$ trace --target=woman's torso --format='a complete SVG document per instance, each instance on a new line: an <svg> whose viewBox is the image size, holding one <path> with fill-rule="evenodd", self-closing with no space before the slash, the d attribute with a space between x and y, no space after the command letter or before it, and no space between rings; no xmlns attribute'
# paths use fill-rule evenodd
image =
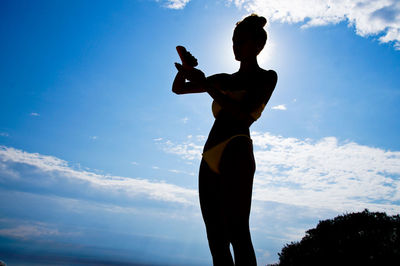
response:
<svg viewBox="0 0 400 266"><path fill-rule="evenodd" d="M260 105L268 100L272 92L263 93L267 87L268 79L268 71L261 69L251 73L243 74L239 72L232 74L219 74L212 77L215 81L217 88L233 97L245 93L247 97L242 100L243 101L238 100L238 103L244 105L244 109L248 108L250 112L253 107L252 105ZM213 105L213 111L215 116L215 120L204 147L204 152L224 141L236 135L246 135L250 137L249 126L250 128L251 123L245 122L229 112L219 107L217 112L217 114ZM251 102L253 98L260 102L260 104ZM260 98L267 98L265 99L258 99Z"/></svg>
<svg viewBox="0 0 400 266"><path fill-rule="evenodd" d="M249 126L237 122L228 114L220 113L224 111L221 110L214 122L206 142L204 146L204 152L235 135L246 135L250 137Z"/></svg>

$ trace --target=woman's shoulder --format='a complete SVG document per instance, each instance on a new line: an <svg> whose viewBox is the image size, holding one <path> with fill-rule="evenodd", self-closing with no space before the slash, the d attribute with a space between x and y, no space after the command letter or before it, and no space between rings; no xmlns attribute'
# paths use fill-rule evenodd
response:
<svg viewBox="0 0 400 266"><path fill-rule="evenodd" d="M272 70L268 70L262 69L261 68L262 74L264 77L268 77L270 79L277 80L278 76L276 72L277 71Z"/></svg>
<svg viewBox="0 0 400 266"><path fill-rule="evenodd" d="M278 79L278 77L277 73L273 70L266 70L262 69L261 75L262 75L263 84L266 84L268 88L269 87L275 87Z"/></svg>
<svg viewBox="0 0 400 266"><path fill-rule="evenodd" d="M231 74L223 73L217 73L219 74L215 74L207 77L208 80L213 81L223 81L229 79L231 76Z"/></svg>

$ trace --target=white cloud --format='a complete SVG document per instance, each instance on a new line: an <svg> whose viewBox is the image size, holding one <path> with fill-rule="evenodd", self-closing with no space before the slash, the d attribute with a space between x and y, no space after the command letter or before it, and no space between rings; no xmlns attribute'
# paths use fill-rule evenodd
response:
<svg viewBox="0 0 400 266"><path fill-rule="evenodd" d="M98 136L90 136L89 138L92 140L97 140L98 138Z"/></svg>
<svg viewBox="0 0 400 266"><path fill-rule="evenodd" d="M31 116L40 116L40 114L35 112L30 113Z"/></svg>
<svg viewBox="0 0 400 266"><path fill-rule="evenodd" d="M205 142L206 138L206 136L202 135L197 135L196 138L197 141Z"/></svg>
<svg viewBox="0 0 400 266"><path fill-rule="evenodd" d="M287 110L286 106L284 104L280 104L282 105L279 105L271 107L271 109L280 110Z"/></svg>
<svg viewBox="0 0 400 266"><path fill-rule="evenodd" d="M190 160L200 160L201 158L202 151L203 147L203 143L194 143L193 140L198 141L196 142L201 142L204 140L204 136L199 135L195 137L195 139L194 140L192 134L187 137L188 140L181 144L176 144L168 140L161 144L163 145L163 149L165 152L175 154L180 156L185 159Z"/></svg>
<svg viewBox="0 0 400 266"><path fill-rule="evenodd" d="M185 117L180 120L185 124L189 121L189 118L187 117Z"/></svg>
<svg viewBox="0 0 400 266"><path fill-rule="evenodd" d="M173 173L181 173L182 171L174 169L170 169L169 171Z"/></svg>
<svg viewBox="0 0 400 266"><path fill-rule="evenodd" d="M91 171L73 169L67 162L56 157L43 155L36 153L29 153L21 150L3 146L0 146L0 181L9 181L13 178L19 178L20 182L26 181L27 183L45 186L52 182L79 182L78 187L83 187L84 183L91 189L97 191L104 191L108 194L112 193L121 194L130 197L144 196L151 199L169 202L173 202L191 205L195 204L197 199L197 190L185 188L176 185L163 182L153 182L143 179L97 174ZM28 174L19 174L15 177L10 175L10 172L27 171L27 167L33 167ZM38 174L38 181L30 176L35 174ZM40 178L46 178L42 185Z"/></svg>
<svg viewBox="0 0 400 266"><path fill-rule="evenodd" d="M379 36L379 41L384 43L393 42L395 49L400 49L400 1L396 0L337 0L333 1L319 0L282 0L278 1L272 0L228 0L228 2L233 2L237 7L246 9L249 12L254 12L264 16L273 21L278 21L284 23L301 23L303 27L322 26L330 24L336 24L343 21L347 22L349 26L354 26L356 33L361 36L368 36L370 35Z"/></svg>
<svg viewBox="0 0 400 266"><path fill-rule="evenodd" d="M0 235L3 236L17 238L25 239L41 237L46 237L58 235L61 233L55 228L51 227L47 224L43 223L35 222L31 224L28 224L20 225L13 227L0 229Z"/></svg>
<svg viewBox="0 0 400 266"><path fill-rule="evenodd" d="M183 9L190 0L168 0L166 4L164 5L168 8L173 9Z"/></svg>
<svg viewBox="0 0 400 266"><path fill-rule="evenodd" d="M400 156L400 151L388 151L358 144L353 142L339 143L335 137L329 137L316 141L308 139L286 138L266 133L252 132L257 168L254 184L253 199L262 202L270 201L285 204L330 210L337 212L358 211L368 208L373 211L385 211L389 213L400 212ZM201 158L202 145L189 140L181 144L175 144L169 141L165 143L164 150L169 153L173 153L189 161Z"/></svg>
<svg viewBox="0 0 400 266"><path fill-rule="evenodd" d="M195 173L191 172L188 172L180 170L175 169L171 169L167 171L178 174L183 174L193 176L195 176Z"/></svg>
<svg viewBox="0 0 400 266"><path fill-rule="evenodd" d="M270 251L265 250L261 249L256 249L257 255L263 257L270 257L271 255Z"/></svg>
<svg viewBox="0 0 400 266"><path fill-rule="evenodd" d="M316 208L325 208L340 211L352 211L367 208L374 210L383 210L391 213L400 212L398 202L400 198L400 152L394 152L361 145L351 142L340 144L335 137L328 137L319 141L303 140L272 135L268 133L253 132L253 142L255 146L255 155L257 162L257 173L255 181L254 199L264 201L272 201Z"/></svg>
<svg viewBox="0 0 400 266"><path fill-rule="evenodd" d="M4 132L0 132L0 136L4 137L8 137L10 135L8 133Z"/></svg>

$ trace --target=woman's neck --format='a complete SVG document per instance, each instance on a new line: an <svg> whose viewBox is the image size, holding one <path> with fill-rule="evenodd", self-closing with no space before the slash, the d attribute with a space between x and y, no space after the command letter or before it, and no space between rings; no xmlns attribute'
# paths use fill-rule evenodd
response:
<svg viewBox="0 0 400 266"><path fill-rule="evenodd" d="M253 58L246 60L242 60L240 64L239 72L251 72L260 68L258 64L257 59L255 56L254 58Z"/></svg>

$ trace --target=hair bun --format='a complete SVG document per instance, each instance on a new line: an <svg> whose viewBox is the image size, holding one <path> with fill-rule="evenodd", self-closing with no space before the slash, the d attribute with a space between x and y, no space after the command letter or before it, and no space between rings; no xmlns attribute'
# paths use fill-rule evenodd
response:
<svg viewBox="0 0 400 266"><path fill-rule="evenodd" d="M266 25L267 21L267 19L266 18L262 16L258 16L257 14L253 13L247 18L250 18L253 22L255 26L258 26L262 28Z"/></svg>
<svg viewBox="0 0 400 266"><path fill-rule="evenodd" d="M253 13L252 14L246 17L241 21L237 22L236 24L238 27L240 23L242 26L247 25L245 26L259 27L263 28L266 24L267 23L267 19L266 18L262 16L258 16L257 14Z"/></svg>
<svg viewBox="0 0 400 266"><path fill-rule="evenodd" d="M239 34L244 34L248 36L245 38L252 38L258 42L259 42L262 47L265 45L267 38L267 34L264 28L267 22L266 18L253 13L242 20L236 23L236 28L235 26L234 34L238 35Z"/></svg>
<svg viewBox="0 0 400 266"><path fill-rule="evenodd" d="M267 21L267 20L266 18L261 16L257 16L256 19L257 17L257 22L262 28L266 25Z"/></svg>

